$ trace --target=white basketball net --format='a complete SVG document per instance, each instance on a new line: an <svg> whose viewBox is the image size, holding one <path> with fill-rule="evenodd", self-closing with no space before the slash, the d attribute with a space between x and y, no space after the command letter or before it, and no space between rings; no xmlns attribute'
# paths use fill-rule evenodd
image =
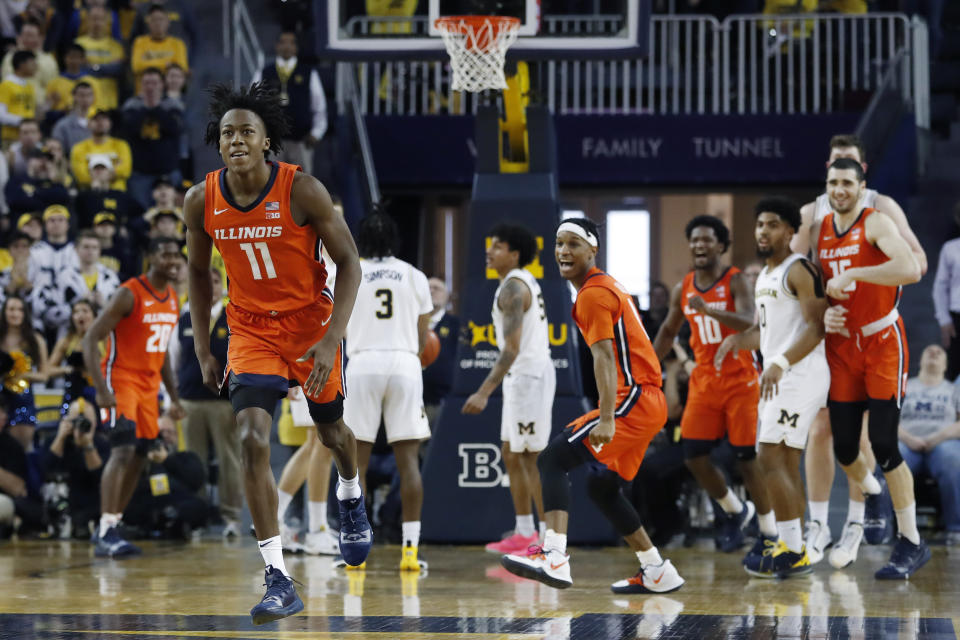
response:
<svg viewBox="0 0 960 640"><path fill-rule="evenodd" d="M491 17L472 22L462 18L440 18L435 25L440 31L449 56L452 70L452 90L477 92L487 89L503 89L507 88L504 72L505 56L508 49L518 38L519 20L496 17Z"/></svg>

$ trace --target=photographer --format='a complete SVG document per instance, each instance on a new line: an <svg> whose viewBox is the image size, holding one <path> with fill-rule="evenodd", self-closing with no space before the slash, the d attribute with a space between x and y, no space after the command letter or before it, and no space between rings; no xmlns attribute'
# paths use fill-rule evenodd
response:
<svg viewBox="0 0 960 640"><path fill-rule="evenodd" d="M200 490L205 484L205 471L199 456L191 451L178 452L175 448L177 437L175 424L164 415L160 420L160 435L147 455L148 463L146 471L140 479L129 505L124 512L124 523L138 528L143 534L153 537L184 539L188 538L193 529L203 527L208 515L209 507L207 502L197 497Z"/></svg>
<svg viewBox="0 0 960 640"><path fill-rule="evenodd" d="M78 538L86 538L89 534L90 521L96 522L99 516L99 501L100 481L103 465L109 454L109 446L105 438L95 431L96 417L93 407L82 399L72 403L60 422L57 434L42 453L41 462L47 487L44 493L47 499L48 516L52 524L59 527L59 537L69 537L72 528Z"/></svg>

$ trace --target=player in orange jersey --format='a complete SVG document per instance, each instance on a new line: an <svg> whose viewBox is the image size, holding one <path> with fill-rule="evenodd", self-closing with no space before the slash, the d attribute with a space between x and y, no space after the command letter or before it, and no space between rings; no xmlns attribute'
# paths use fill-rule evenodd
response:
<svg viewBox="0 0 960 640"><path fill-rule="evenodd" d="M631 296L620 283L594 266L599 243L596 225L584 218L566 220L557 229L555 255L561 276L579 289L572 315L593 356L600 408L578 418L548 444L538 458L547 528L542 546L530 548L526 554L503 555L502 565L511 572L561 589L573 585L566 551L569 501L569 471L584 464L589 464L588 493L637 556L641 567L635 576L612 584L614 593L663 593L679 589L684 582L670 561L662 559L643 528L636 510L621 492L622 484L634 480L649 443L667 421L666 401L661 388L662 377L660 367Z"/></svg>
<svg viewBox="0 0 960 640"><path fill-rule="evenodd" d="M180 405L172 369L166 356L168 343L179 317L179 303L171 283L177 276L180 257L180 244L175 238L155 237L149 243L147 273L124 282L85 334L82 343L85 366L92 379L103 422L110 432L111 452L101 478L101 520L93 538L96 556L115 557L139 554L140 550L120 536L117 525L132 496L146 461L146 456L158 434L159 403L158 396L161 379L172 399L169 416L176 420L185 415ZM100 363L99 344L107 341L106 353Z"/></svg>
<svg viewBox="0 0 960 640"><path fill-rule="evenodd" d="M869 501L880 495L881 488L859 448L863 414L868 410L868 429L874 454L887 479L900 533L888 563L874 574L880 579L907 579L930 559L930 552L917 530L912 474L898 450L899 411L906 383L908 355L905 331L897 309L901 286L919 281L922 267L889 215L859 205L865 183L862 165L852 159L839 159L832 163L827 174L827 189L833 211L811 227L811 245L827 279L826 292L832 306L825 315L827 360L832 374L828 403L835 456L851 482L858 485ZM848 524L838 546L831 552L830 563L836 568L855 560L863 528Z"/></svg>
<svg viewBox="0 0 960 640"><path fill-rule="evenodd" d="M355 301L361 273L356 246L343 217L335 213L329 194L320 182L291 165L266 159L267 154L279 152L288 127L279 95L261 82L235 91L223 84L213 87L206 143L217 146L225 167L210 174L186 194L184 208L189 254L189 284L192 324L198 336L208 331L211 293L210 262L214 244L222 256L229 282L228 320L231 334L224 380L206 341L194 342L205 384L213 388L226 387L240 426L247 498L266 569L266 595L250 612L255 625L296 614L304 607L284 566L277 514L278 495L269 460L269 436L277 404L292 383L301 385L320 439L331 451L340 475L337 491L341 519L340 550L347 565L363 565L372 544L372 533L366 516L357 471L356 438L343 421L342 340ZM321 243L337 266L335 292L326 287L326 268L320 253Z"/></svg>
<svg viewBox="0 0 960 640"><path fill-rule="evenodd" d="M757 513L761 534L749 555L763 552L765 540L777 538L776 522L756 460L756 434L758 418L759 387L757 370L751 352L742 352L735 358L727 358L719 370L714 367L714 358L724 338L749 328L754 322L754 294L741 272L736 267L724 267L719 261L730 245L729 229L715 216L701 215L692 219L685 228L695 268L672 291L669 312L653 343L658 357L666 357L685 318L689 324L696 365L690 377L688 398L681 422L682 443L686 464L699 483L727 514L717 540L720 549L731 553L743 544L743 528ZM710 460L710 452L725 435L734 449L739 468L753 501L743 501L728 487L723 474Z"/></svg>

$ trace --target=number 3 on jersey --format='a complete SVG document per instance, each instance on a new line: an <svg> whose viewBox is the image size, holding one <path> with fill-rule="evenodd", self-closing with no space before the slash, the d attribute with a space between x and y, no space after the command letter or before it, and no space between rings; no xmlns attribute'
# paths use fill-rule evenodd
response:
<svg viewBox="0 0 960 640"><path fill-rule="evenodd" d="M264 242L257 242L255 243L242 243L238 246L247 255L252 271L254 280L262 280L263 278L259 263L254 248L258 251L263 262L267 279L275 279L277 275L267 244Z"/></svg>

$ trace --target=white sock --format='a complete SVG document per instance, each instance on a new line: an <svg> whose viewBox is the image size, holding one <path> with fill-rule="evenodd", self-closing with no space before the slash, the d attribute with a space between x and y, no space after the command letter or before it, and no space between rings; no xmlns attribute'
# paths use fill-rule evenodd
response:
<svg viewBox="0 0 960 640"><path fill-rule="evenodd" d="M356 474L350 479L346 479L338 473L339 482L336 490L337 500L345 500L359 498L361 495L361 491L358 474Z"/></svg>
<svg viewBox="0 0 960 640"><path fill-rule="evenodd" d="M546 531L547 527L545 521L541 520L539 523L539 536L541 540L544 538Z"/></svg>
<svg viewBox="0 0 960 640"><path fill-rule="evenodd" d="M876 495L881 493L882 488L876 477L868 471L864 477L856 483L863 493L867 495Z"/></svg>
<svg viewBox="0 0 960 640"><path fill-rule="evenodd" d="M525 515L517 515L516 518L515 533L519 534L525 537L533 536L536 531L532 514L527 514Z"/></svg>
<svg viewBox="0 0 960 640"><path fill-rule="evenodd" d="M293 498L293 495L282 490L278 489L278 523L283 524L285 520L285 514Z"/></svg>
<svg viewBox="0 0 960 640"><path fill-rule="evenodd" d="M547 529L545 533L543 547L549 550L556 550L562 553L566 554L567 535L558 533L551 529Z"/></svg>
<svg viewBox="0 0 960 640"><path fill-rule="evenodd" d="M902 509L895 510L899 533L916 545L920 543L920 536L917 528L916 519L916 507L915 502Z"/></svg>
<svg viewBox="0 0 960 640"><path fill-rule="evenodd" d="M774 511L771 509L770 511L764 514L758 514L759 529L762 534L768 537L776 537L778 534L778 526L776 520Z"/></svg>
<svg viewBox="0 0 960 640"><path fill-rule="evenodd" d="M801 520L798 518L787 521L780 521L776 522L776 527L780 538L790 551L798 553L802 551L804 543L801 524Z"/></svg>
<svg viewBox="0 0 960 640"><path fill-rule="evenodd" d="M308 533L315 533L323 531L327 528L327 501L320 502L308 501L308 515L309 519L308 528Z"/></svg>
<svg viewBox="0 0 960 640"><path fill-rule="evenodd" d="M105 513L101 515L99 526L98 536L100 537L104 536L111 527L115 526L120 522L122 514Z"/></svg>
<svg viewBox="0 0 960 640"><path fill-rule="evenodd" d="M402 523L402 536L403 546L407 546L418 547L420 537L421 525L421 521L406 521Z"/></svg>
<svg viewBox="0 0 960 640"><path fill-rule="evenodd" d="M272 566L282 572L285 576L289 576L284 564L281 541L280 535L262 541L258 541L260 551L266 566Z"/></svg>
<svg viewBox="0 0 960 640"><path fill-rule="evenodd" d="M655 546L646 551L635 551L636 555L640 563L641 567L653 565L654 566L662 564L663 561L656 547Z"/></svg>
<svg viewBox="0 0 960 640"><path fill-rule="evenodd" d="M743 503L733 491L728 487L727 493L717 501L726 513L731 514L739 514L743 508Z"/></svg>
<svg viewBox="0 0 960 640"><path fill-rule="evenodd" d="M847 523L855 522L856 523L863 523L865 514L865 503L856 501L851 499L848 505L848 512L846 520Z"/></svg>
<svg viewBox="0 0 960 640"><path fill-rule="evenodd" d="M810 520L819 521L822 525L826 526L828 522L829 510L829 501L809 501Z"/></svg>

